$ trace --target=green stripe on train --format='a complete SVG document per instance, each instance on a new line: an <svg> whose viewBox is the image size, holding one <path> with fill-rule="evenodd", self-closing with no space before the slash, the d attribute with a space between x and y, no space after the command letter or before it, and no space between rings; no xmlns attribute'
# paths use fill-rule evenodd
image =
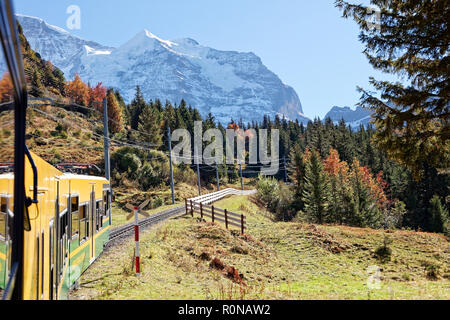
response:
<svg viewBox="0 0 450 320"><path fill-rule="evenodd" d="M6 283L6 261L2 259L0 259L0 289L5 289Z"/></svg>
<svg viewBox="0 0 450 320"><path fill-rule="evenodd" d="M2 258L2 257L6 257L6 245L4 242L0 241L0 257L1 255L0 260L0 288L3 290L6 284L6 280L7 276L6 271L6 262L4 258Z"/></svg>

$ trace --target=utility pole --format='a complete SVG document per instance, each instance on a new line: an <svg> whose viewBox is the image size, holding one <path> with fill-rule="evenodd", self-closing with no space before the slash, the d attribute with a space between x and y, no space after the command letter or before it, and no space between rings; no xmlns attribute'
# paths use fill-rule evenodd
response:
<svg viewBox="0 0 450 320"><path fill-rule="evenodd" d="M240 168L240 174L241 186L241 190L244 191L243 182L243 176L242 169L242 165L241 163L239 164Z"/></svg>
<svg viewBox="0 0 450 320"><path fill-rule="evenodd" d="M109 208L111 208L112 198L112 185L110 173L110 162L109 143L108 112L107 104L107 100L105 97L103 100L104 122L104 150L105 172L105 177L109 182L110 188L109 197L108 202L109 200ZM111 209L109 209L109 221L110 225L112 224Z"/></svg>
<svg viewBox="0 0 450 320"><path fill-rule="evenodd" d="M200 172L199 163L198 154L198 150L199 149L195 148L196 155L197 169L198 182L198 186L199 196L201 196L201 187Z"/></svg>
<svg viewBox="0 0 450 320"><path fill-rule="evenodd" d="M219 175L218 166L216 163L216 175L217 187L217 191L220 191L220 184Z"/></svg>
<svg viewBox="0 0 450 320"><path fill-rule="evenodd" d="M287 169L286 162L286 158L285 156L283 157L284 165L285 181L286 185L288 182Z"/></svg>
<svg viewBox="0 0 450 320"><path fill-rule="evenodd" d="M171 130L169 126L168 131L168 138L169 152L170 170L171 186L172 200L172 204L175 204L175 199L174 186L173 171L172 156L171 137Z"/></svg>

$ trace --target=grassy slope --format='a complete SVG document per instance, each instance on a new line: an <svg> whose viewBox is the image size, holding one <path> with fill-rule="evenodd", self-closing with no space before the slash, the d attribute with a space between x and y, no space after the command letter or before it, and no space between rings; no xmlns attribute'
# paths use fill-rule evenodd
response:
<svg viewBox="0 0 450 320"><path fill-rule="evenodd" d="M241 237L238 232L229 232L218 226L213 226L188 217L180 218L166 223L155 229L144 232L141 238L143 273L140 278L135 277L132 270L133 246L132 238L122 246L106 252L101 258L81 279L81 289L72 293L72 299L446 299L450 299L449 265L449 242L444 236L430 234L400 231L386 233L394 241L390 246L393 251L391 261L383 263L372 254L383 242L385 231L333 226L319 226L294 223L273 223L266 213L245 197L233 197L219 202L216 206L248 215L249 237ZM226 265L235 267L243 276L245 285L236 283L223 272L210 268L210 262L216 256ZM366 285L368 276L367 267L377 264L382 270L382 285L380 290L369 290ZM430 280L426 274L426 266L438 268L439 280Z"/></svg>

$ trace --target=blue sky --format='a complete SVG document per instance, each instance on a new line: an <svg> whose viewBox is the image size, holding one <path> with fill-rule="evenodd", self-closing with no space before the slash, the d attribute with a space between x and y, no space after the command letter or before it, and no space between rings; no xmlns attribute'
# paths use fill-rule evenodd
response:
<svg viewBox="0 0 450 320"><path fill-rule="evenodd" d="M281 78L283 82L293 87L297 92L303 105L304 113L310 117L323 117L334 105L355 107L360 95L355 89L359 85L369 89L368 82L369 76L383 77L371 67L362 53L364 48L358 41L359 30L354 21L341 18L341 13L333 4L333 0L230 0L224 1L210 0L40 0L15 0L16 12L42 18L51 24L67 29L66 22L69 16L65 11L69 6L75 4L81 8L81 30L70 30L75 35L107 45L116 47L124 43L144 28L164 39L193 38L203 45L222 50L230 50L254 53L261 57L264 64Z"/></svg>

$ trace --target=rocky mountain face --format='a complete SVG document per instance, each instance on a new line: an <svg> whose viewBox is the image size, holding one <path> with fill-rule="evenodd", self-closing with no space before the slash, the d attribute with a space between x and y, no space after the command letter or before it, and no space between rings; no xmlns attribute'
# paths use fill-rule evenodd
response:
<svg viewBox="0 0 450 320"><path fill-rule="evenodd" d="M163 40L146 30L139 33L132 39L118 48L111 48L94 42L81 39L60 28L48 24L42 19L20 15L18 19L32 48L41 54L44 59L50 61L64 72L67 78L72 79L77 72L83 80L92 84L100 82L107 86L119 89L128 103L134 98L136 85L140 86L146 99L157 99L178 102L183 98L191 105L199 109L203 117L210 112L220 121L226 123L232 118L246 122L254 120L261 122L263 115L269 115L273 118L278 114L292 120L310 121L303 113L301 102L295 90L282 82L278 76L265 67L260 58L252 53L243 53L232 51L221 51L201 45L194 40L187 38L171 41Z"/></svg>
<svg viewBox="0 0 450 320"><path fill-rule="evenodd" d="M349 125L356 130L361 125L367 126L371 119L371 114L368 110L361 107L357 107L356 110L353 110L349 107L340 107L334 106L327 114L324 119L329 118L336 124L343 119Z"/></svg>

